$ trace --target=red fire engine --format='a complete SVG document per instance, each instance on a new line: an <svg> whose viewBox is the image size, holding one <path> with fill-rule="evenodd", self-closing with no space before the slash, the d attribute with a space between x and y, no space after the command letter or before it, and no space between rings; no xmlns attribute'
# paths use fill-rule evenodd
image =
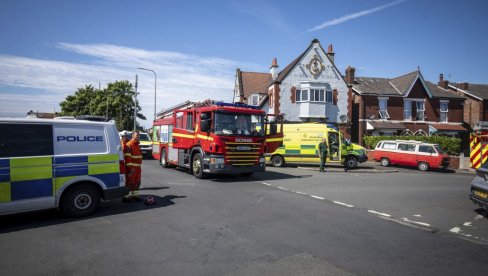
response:
<svg viewBox="0 0 488 276"><path fill-rule="evenodd" d="M208 174L238 173L244 176L248 176L255 172L265 172L265 159L264 154L274 152L283 142L282 122L281 117L269 114L255 106L238 103L213 102L208 100L202 103L187 103L187 107L174 110L153 123L153 157L160 161L161 166L166 168L171 165L187 168L196 178L203 178Z"/></svg>

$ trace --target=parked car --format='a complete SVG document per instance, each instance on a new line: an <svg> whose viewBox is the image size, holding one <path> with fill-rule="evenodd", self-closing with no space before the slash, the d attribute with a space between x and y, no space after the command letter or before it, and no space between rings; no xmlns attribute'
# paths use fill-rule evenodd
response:
<svg viewBox="0 0 488 276"><path fill-rule="evenodd" d="M416 166L419 170L424 171L428 170L431 168L447 168L450 162L450 158L438 144L434 144L411 140L387 140L385 141L380 141L377 145L374 152L374 160L379 161L382 166L389 166L393 164L408 166Z"/></svg>
<svg viewBox="0 0 488 276"><path fill-rule="evenodd" d="M470 198L474 203L488 211L488 162L486 162L476 170L476 175L471 183L471 187Z"/></svg>

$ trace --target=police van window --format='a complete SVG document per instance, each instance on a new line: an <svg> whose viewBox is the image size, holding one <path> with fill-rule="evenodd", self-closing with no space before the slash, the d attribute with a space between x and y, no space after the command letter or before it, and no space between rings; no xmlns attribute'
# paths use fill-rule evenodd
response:
<svg viewBox="0 0 488 276"><path fill-rule="evenodd" d="M101 153L107 153L109 149L108 148L109 143L107 142L107 138L104 127L99 125L78 125L80 124L66 125L55 125L54 130L54 148L55 154L84 154L82 155Z"/></svg>
<svg viewBox="0 0 488 276"><path fill-rule="evenodd" d="M0 124L0 143L0 158L11 157L40 156L53 155L53 142L52 127L51 125L29 124Z"/></svg>

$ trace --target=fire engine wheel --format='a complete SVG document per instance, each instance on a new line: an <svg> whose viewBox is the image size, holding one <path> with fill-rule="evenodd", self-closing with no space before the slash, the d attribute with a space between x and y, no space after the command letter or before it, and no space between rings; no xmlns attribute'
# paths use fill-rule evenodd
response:
<svg viewBox="0 0 488 276"><path fill-rule="evenodd" d="M348 156L350 157L347 157L344 163L345 167L348 169L353 169L357 167L358 166L358 162L356 158L352 156Z"/></svg>
<svg viewBox="0 0 488 276"><path fill-rule="evenodd" d="M194 155L192 165L192 172L195 177L201 179L205 178L205 174L203 171L203 159L200 153L198 153Z"/></svg>
<svg viewBox="0 0 488 276"><path fill-rule="evenodd" d="M283 167L285 162L284 161L283 157L279 155L276 155L272 157L271 162L274 167Z"/></svg>
<svg viewBox="0 0 488 276"><path fill-rule="evenodd" d="M160 165L164 168L168 168L168 165L166 153L165 149L164 148L160 155Z"/></svg>
<svg viewBox="0 0 488 276"><path fill-rule="evenodd" d="M386 167L390 166L390 160L388 158L384 157L380 159L380 162L381 166Z"/></svg>
<svg viewBox="0 0 488 276"><path fill-rule="evenodd" d="M100 191L95 187L89 184L83 183L68 189L65 193L62 198L59 206L62 212L71 217L82 217L87 216L93 213L97 208L99 204L101 196Z"/></svg>
<svg viewBox="0 0 488 276"><path fill-rule="evenodd" d="M430 166L427 162L419 162L417 166L420 171L425 171L429 170Z"/></svg>

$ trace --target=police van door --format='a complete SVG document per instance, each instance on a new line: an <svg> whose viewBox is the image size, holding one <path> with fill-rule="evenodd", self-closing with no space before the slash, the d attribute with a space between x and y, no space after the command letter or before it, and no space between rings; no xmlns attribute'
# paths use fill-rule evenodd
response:
<svg viewBox="0 0 488 276"><path fill-rule="evenodd" d="M55 206L55 200L53 194L53 172L52 168L53 146L53 132L51 124L39 124L8 122L0 122L0 163L0 214L3 214L51 208Z"/></svg>

